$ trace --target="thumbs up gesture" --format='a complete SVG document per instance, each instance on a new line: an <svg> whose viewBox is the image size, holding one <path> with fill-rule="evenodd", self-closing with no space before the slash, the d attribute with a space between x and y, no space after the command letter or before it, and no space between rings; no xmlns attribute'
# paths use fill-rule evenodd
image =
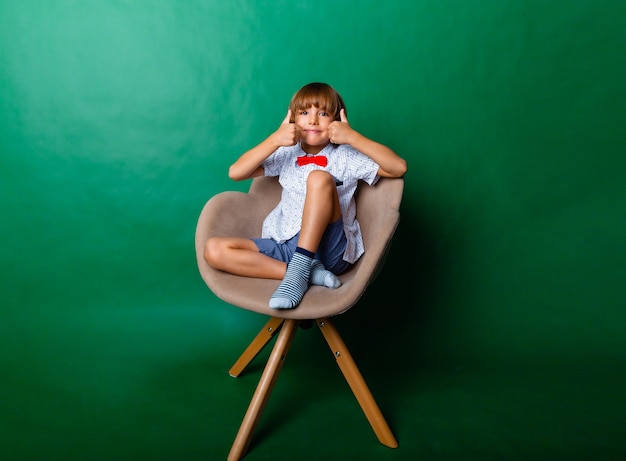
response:
<svg viewBox="0 0 626 461"><path fill-rule="evenodd" d="M299 133L298 128L296 124L291 122L292 114L290 109L289 109L286 116L279 127L274 134L274 138L277 144L281 146L292 146L296 144L299 139Z"/></svg>
<svg viewBox="0 0 626 461"><path fill-rule="evenodd" d="M340 112L340 121L333 121L329 126L328 130L330 141L335 144L350 144L354 131L350 126L344 109L342 108Z"/></svg>

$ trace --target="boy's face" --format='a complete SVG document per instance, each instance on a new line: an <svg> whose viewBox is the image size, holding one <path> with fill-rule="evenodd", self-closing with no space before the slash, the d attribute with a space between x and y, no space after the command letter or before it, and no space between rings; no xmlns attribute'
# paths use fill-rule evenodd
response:
<svg viewBox="0 0 626 461"><path fill-rule="evenodd" d="M300 140L306 152L314 154L318 152L329 143L329 137L328 128L334 119L332 115L322 110L315 106L312 106L305 110L297 111L295 115L295 122L300 132Z"/></svg>

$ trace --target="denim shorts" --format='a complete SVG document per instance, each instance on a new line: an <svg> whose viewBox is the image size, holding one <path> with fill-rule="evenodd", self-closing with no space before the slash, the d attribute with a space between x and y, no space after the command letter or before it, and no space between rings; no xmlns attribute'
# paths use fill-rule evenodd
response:
<svg viewBox="0 0 626 461"><path fill-rule="evenodd" d="M349 269L353 265L342 259L347 245L347 239L344 232L342 219L340 218L336 221L328 225L323 235L317 251L315 255L315 259L319 260L324 266L328 270L338 275ZM270 238L256 238L252 239L261 253L284 262L289 263L296 249L299 236L299 233L290 239L282 243L278 243L274 240Z"/></svg>

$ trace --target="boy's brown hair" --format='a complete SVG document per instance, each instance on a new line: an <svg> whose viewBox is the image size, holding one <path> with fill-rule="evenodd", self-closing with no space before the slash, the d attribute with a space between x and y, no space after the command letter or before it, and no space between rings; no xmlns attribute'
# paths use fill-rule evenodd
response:
<svg viewBox="0 0 626 461"><path fill-rule="evenodd" d="M292 98L289 107L292 113L291 120L293 122L296 113L314 106L330 114L334 120L340 120L340 110L343 108L347 116L347 110L342 98L336 90L326 83L313 82L306 85L296 92Z"/></svg>

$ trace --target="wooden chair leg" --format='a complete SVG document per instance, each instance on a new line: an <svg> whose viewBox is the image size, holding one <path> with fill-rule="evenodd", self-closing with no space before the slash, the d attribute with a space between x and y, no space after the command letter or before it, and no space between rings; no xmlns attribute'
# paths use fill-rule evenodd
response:
<svg viewBox="0 0 626 461"><path fill-rule="evenodd" d="M284 320L284 319L272 317L257 335L234 364L229 371L230 376L234 377L238 377L252 360L257 356L278 331Z"/></svg>
<svg viewBox="0 0 626 461"><path fill-rule="evenodd" d="M384 445L391 448L397 448L398 444L359 370L355 362L338 332L328 317L316 320L318 326L335 357L337 363L375 433L379 441Z"/></svg>
<svg viewBox="0 0 626 461"><path fill-rule="evenodd" d="M298 327L298 320L289 319L284 321L281 330L253 396L228 456L228 461L239 461L245 454L252 438L253 433L260 419L282 367L285 358Z"/></svg>

